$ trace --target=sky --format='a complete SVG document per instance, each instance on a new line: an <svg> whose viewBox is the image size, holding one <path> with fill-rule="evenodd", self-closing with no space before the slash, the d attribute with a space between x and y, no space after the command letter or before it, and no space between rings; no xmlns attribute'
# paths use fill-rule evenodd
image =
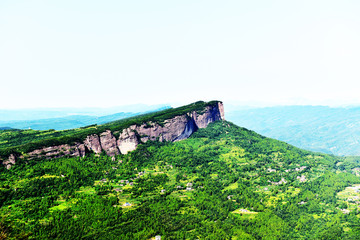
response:
<svg viewBox="0 0 360 240"><path fill-rule="evenodd" d="M285 1L273 0L236 1L188 0L175 1L141 0L135 1L109 0L105 1L79 0L44 1L38 0L0 0L0 109L68 107L109 107L142 103L147 104L185 104L200 100L221 100L227 103L243 105L289 105L296 104L319 105L360 105L360 0L319 0Z"/></svg>

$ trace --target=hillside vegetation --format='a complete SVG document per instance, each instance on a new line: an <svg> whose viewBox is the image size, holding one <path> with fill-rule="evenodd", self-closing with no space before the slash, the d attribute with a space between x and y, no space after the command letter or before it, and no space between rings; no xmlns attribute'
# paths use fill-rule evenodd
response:
<svg viewBox="0 0 360 240"><path fill-rule="evenodd" d="M342 158L305 151L279 141L267 138L225 121L211 123L206 129L200 129L188 139L174 143L148 142L127 155L119 155L114 157L89 155L84 158L65 158L31 161L13 166L9 171L1 167L0 194L0 236L12 239L150 239L158 235L165 239L357 239L360 234L359 201L360 179L357 175L360 170L357 158Z"/></svg>

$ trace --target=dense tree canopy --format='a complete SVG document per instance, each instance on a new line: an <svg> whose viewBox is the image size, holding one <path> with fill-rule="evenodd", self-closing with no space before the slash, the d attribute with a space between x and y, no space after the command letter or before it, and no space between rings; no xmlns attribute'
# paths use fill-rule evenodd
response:
<svg viewBox="0 0 360 240"><path fill-rule="evenodd" d="M342 158L300 150L283 142L265 138L253 132L224 121L210 124L206 129L201 129L186 140L173 143L148 142L127 155L120 155L113 159L105 155L89 155L83 158L66 158L33 160L15 165L9 171L1 167L0 182L0 238L22 239L150 239L160 234L163 239L346 239L357 239L360 233L360 224L358 208L360 179L356 174L356 169L359 165L356 158Z"/></svg>

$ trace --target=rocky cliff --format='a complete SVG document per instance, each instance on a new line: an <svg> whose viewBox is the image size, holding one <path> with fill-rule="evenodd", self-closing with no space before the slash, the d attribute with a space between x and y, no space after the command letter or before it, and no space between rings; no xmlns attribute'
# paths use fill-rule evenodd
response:
<svg viewBox="0 0 360 240"><path fill-rule="evenodd" d="M88 152L92 152L98 154L104 151L107 155L112 156L120 154L126 154L130 151L134 151L139 144L149 141L170 141L172 142L182 140L187 138L199 128L206 128L209 123L220 120L225 120L224 115L224 108L222 102L216 102L216 104L206 106L205 109L193 111L168 119L161 123L149 121L139 125L134 124L124 129L118 129L119 138L115 137L113 132L108 130L99 134L94 134L87 136L83 142L78 142L72 145L66 144L41 148L18 156L11 154L6 160L2 161L6 168L9 168L16 163L17 158L28 159L28 160L42 157L49 158L53 158L65 156L82 157Z"/></svg>

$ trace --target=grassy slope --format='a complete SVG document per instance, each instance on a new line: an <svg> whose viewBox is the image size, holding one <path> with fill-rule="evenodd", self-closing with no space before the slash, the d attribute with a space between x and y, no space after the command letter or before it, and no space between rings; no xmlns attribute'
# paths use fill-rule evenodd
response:
<svg viewBox="0 0 360 240"><path fill-rule="evenodd" d="M355 239L359 232L358 208L352 204L348 204L352 214L344 214L339 210L347 207L345 196L351 195L346 187L360 183L359 177L351 174L351 169L357 166L357 162L322 154L318 154L298 149L282 142L266 138L228 122L211 123L207 129L201 129L189 139L174 143L149 142L128 155L117 156L116 162L105 156L88 156L84 159L64 158L31 162L27 165L18 165L8 171L2 168L0 186L1 206L0 212L4 219L0 225L0 230L9 236L15 237L26 236L37 239L52 238L67 239L71 238L100 239L149 239L160 233L165 239L304 239ZM306 176L307 182L301 184L296 176ZM187 192L184 188L191 182L193 190ZM286 184L276 185L282 178L286 179ZM125 179L134 182L133 186L126 184ZM299 172L295 168L307 167ZM140 172L146 172L138 178ZM130 202L130 206L123 205Z"/></svg>

